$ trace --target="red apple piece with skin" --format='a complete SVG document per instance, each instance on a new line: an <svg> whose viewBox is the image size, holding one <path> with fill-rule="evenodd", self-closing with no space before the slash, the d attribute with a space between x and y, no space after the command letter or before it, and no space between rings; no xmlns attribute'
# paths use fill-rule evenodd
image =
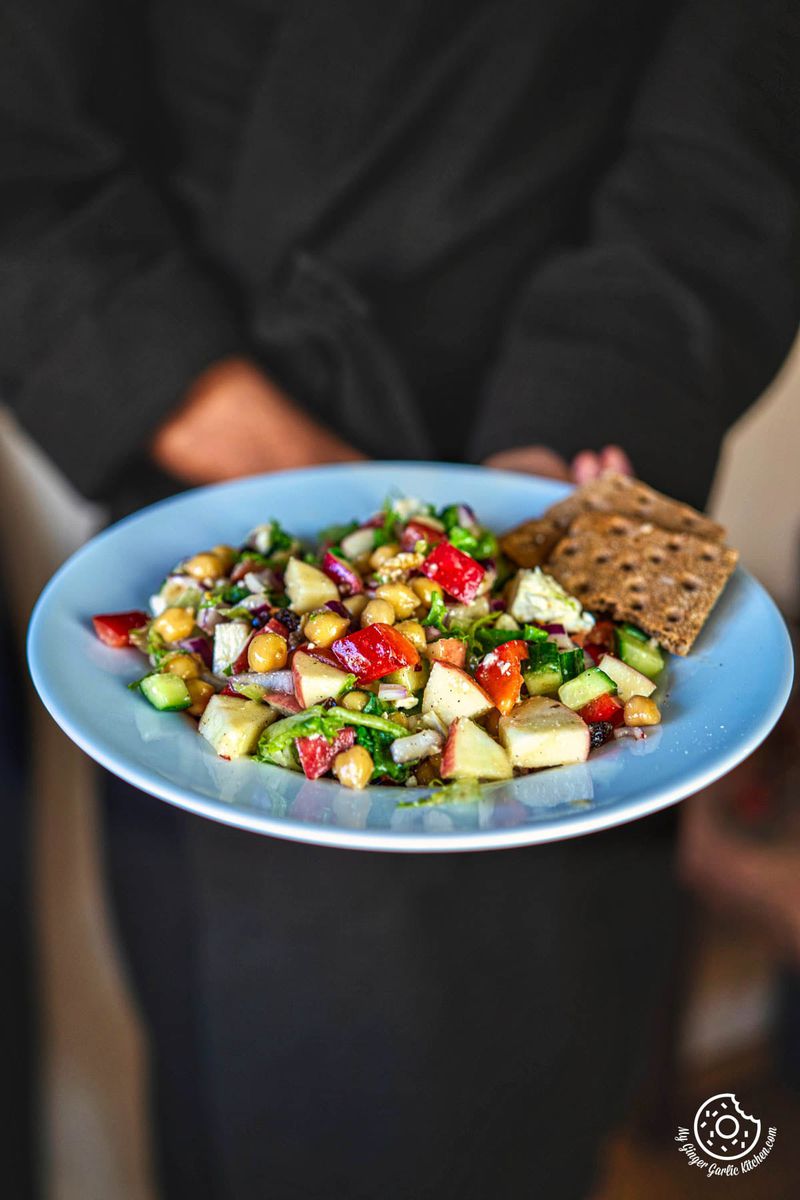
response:
<svg viewBox="0 0 800 1200"><path fill-rule="evenodd" d="M336 658L348 672L355 674L360 683L369 683L406 667L416 667L420 662L418 650L408 639L391 626L378 622L345 635L334 641L330 649Z"/></svg>
<svg viewBox="0 0 800 1200"><path fill-rule="evenodd" d="M513 773L508 754L485 730L468 718L456 718L450 727L446 743L442 752L441 773L443 779L466 779L501 780L510 778Z"/></svg>
<svg viewBox="0 0 800 1200"><path fill-rule="evenodd" d="M292 672L296 697L302 707L306 708L328 699L338 698L347 679L347 673L302 651L298 650L292 657Z"/></svg>
<svg viewBox="0 0 800 1200"><path fill-rule="evenodd" d="M337 733L333 741L329 742L324 734L313 734L303 737L297 738L295 744L302 768L308 779L316 779L325 774L331 767L337 755L344 750L348 749L355 743L355 730L351 727L345 727Z"/></svg>
<svg viewBox="0 0 800 1200"><path fill-rule="evenodd" d="M458 638L451 638L443 637L434 642L429 643L425 652L430 661L444 661L461 668L465 667L466 659L466 643Z"/></svg>
<svg viewBox="0 0 800 1200"><path fill-rule="evenodd" d="M434 711L444 724L448 726L459 717L477 717L487 712L494 706L491 698L469 674L460 668L444 661L435 661L432 666L430 675L423 694L422 705L422 713Z"/></svg>
<svg viewBox="0 0 800 1200"><path fill-rule="evenodd" d="M341 594L347 597L362 593L364 589L363 582L359 574L353 566L339 558L330 551L326 551L322 560L321 569L338 587Z"/></svg>

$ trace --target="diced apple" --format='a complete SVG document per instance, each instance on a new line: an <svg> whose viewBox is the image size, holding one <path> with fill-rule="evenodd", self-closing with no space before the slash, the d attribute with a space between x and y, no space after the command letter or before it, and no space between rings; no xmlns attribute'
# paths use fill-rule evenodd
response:
<svg viewBox="0 0 800 1200"><path fill-rule="evenodd" d="M501 717L499 724L499 739L505 747L514 766L529 768L548 767L586 761L590 747L590 730L580 716L556 700L546 696L535 696L517 705L510 714Z"/></svg>
<svg viewBox="0 0 800 1200"><path fill-rule="evenodd" d="M363 593L364 589L362 580L359 574L351 564L338 557L328 550L323 557L321 566L324 573L336 583L342 596L351 596Z"/></svg>
<svg viewBox="0 0 800 1200"><path fill-rule="evenodd" d="M603 672L616 683L618 697L624 702L636 695L648 698L656 689L656 683L640 672L631 667L614 656L606 653L601 659L598 665Z"/></svg>
<svg viewBox="0 0 800 1200"><path fill-rule="evenodd" d="M230 622L220 623L214 628L213 661L213 673L221 674L238 660L249 640L253 631L251 624L245 621L235 620Z"/></svg>
<svg viewBox="0 0 800 1200"><path fill-rule="evenodd" d="M470 675L458 667L443 661L435 661L432 666L430 675L422 698L422 713L434 711L447 726L460 717L477 717L489 711L493 706L492 700Z"/></svg>
<svg viewBox="0 0 800 1200"><path fill-rule="evenodd" d="M330 601L337 601L341 598L336 584L320 569L292 556L287 564L284 575L284 586L290 601L290 608L300 615L322 607Z"/></svg>
<svg viewBox="0 0 800 1200"><path fill-rule="evenodd" d="M428 674L428 665L425 660L421 660L416 667L404 667L385 676L381 682L400 685L406 687L410 693L415 694L422 690L427 682Z"/></svg>
<svg viewBox="0 0 800 1200"><path fill-rule="evenodd" d="M469 624L477 618L487 615L490 611L490 604L488 596L479 594L471 603L463 604L451 604L447 606L447 619L449 624L462 625Z"/></svg>
<svg viewBox="0 0 800 1200"><path fill-rule="evenodd" d="M221 758L232 759L253 753L263 730L277 718L276 710L258 702L237 697L217 694L211 697L199 723L199 731Z"/></svg>
<svg viewBox="0 0 800 1200"><path fill-rule="evenodd" d="M352 747L355 741L355 730L351 727L344 727L330 743L324 734L314 734L297 738L295 745L302 769L308 779L317 779L329 771L337 755L341 752Z"/></svg>
<svg viewBox="0 0 800 1200"><path fill-rule="evenodd" d="M506 750L478 725L468 718L462 717L452 722L442 754L442 779L465 779L502 780L512 777L512 766Z"/></svg>
<svg viewBox="0 0 800 1200"><path fill-rule="evenodd" d="M302 707L309 707L330 698L336 698L340 693L347 679L347 673L309 654L298 650L292 657L292 672L296 696Z"/></svg>
<svg viewBox="0 0 800 1200"><path fill-rule="evenodd" d="M302 707L296 696L278 692L265 692L263 699L264 703L268 704L274 708L278 713L284 716L296 714L302 711Z"/></svg>
<svg viewBox="0 0 800 1200"><path fill-rule="evenodd" d="M369 554L374 549L375 541L375 531L373 527L361 527L342 538L341 547L343 553L351 562L355 562Z"/></svg>
<svg viewBox="0 0 800 1200"><path fill-rule="evenodd" d="M462 639L443 637L427 645L425 652L430 661L444 661L461 668L466 664L466 644Z"/></svg>

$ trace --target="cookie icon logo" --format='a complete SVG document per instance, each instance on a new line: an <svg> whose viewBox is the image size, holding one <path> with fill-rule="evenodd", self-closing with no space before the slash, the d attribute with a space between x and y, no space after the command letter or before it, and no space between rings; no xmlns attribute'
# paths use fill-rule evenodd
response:
<svg viewBox="0 0 800 1200"><path fill-rule="evenodd" d="M698 1109L694 1119L694 1134L697 1145L703 1152L715 1159L730 1162L743 1158L754 1148L761 1135L761 1121L744 1112L733 1093L720 1093L709 1098Z"/></svg>

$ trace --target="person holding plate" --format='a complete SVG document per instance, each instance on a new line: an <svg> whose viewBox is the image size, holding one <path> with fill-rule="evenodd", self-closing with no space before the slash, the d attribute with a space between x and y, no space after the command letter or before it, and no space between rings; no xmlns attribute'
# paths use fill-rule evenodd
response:
<svg viewBox="0 0 800 1200"><path fill-rule="evenodd" d="M474 461L583 480L608 467L635 470L652 485L702 505L726 428L754 401L782 362L800 319L797 15L789 0L669 0L660 6L410 0L301 6L258 0L103 4L93 0L7 0L0 12L0 366L3 394L22 424L84 494L104 500L117 515L185 486L265 471L367 457ZM668 964L675 923L671 819L655 819L575 843L471 856L360 855L257 838L188 816L109 779L104 843L120 933L150 1037L159 1169L164 1197L453 1197L586 1196L601 1138L624 1110Z"/></svg>

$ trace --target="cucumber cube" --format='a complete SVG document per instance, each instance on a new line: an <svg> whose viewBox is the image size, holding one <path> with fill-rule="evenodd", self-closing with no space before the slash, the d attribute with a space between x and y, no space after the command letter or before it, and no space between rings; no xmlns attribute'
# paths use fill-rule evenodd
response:
<svg viewBox="0 0 800 1200"><path fill-rule="evenodd" d="M562 684L558 691L559 700L568 708L576 711L581 709L592 700L603 694L615 694L617 690L617 685L605 672L594 666Z"/></svg>
<svg viewBox="0 0 800 1200"><path fill-rule="evenodd" d="M658 646L654 644L639 630L635 626L624 624L615 629L615 639L618 657L626 664L649 678L653 678L664 669L664 658Z"/></svg>
<svg viewBox="0 0 800 1200"><path fill-rule="evenodd" d="M179 676L169 673L156 673L147 676L141 680L139 686L142 693L152 706L160 711L178 711L188 708L191 704L191 698L184 680Z"/></svg>

